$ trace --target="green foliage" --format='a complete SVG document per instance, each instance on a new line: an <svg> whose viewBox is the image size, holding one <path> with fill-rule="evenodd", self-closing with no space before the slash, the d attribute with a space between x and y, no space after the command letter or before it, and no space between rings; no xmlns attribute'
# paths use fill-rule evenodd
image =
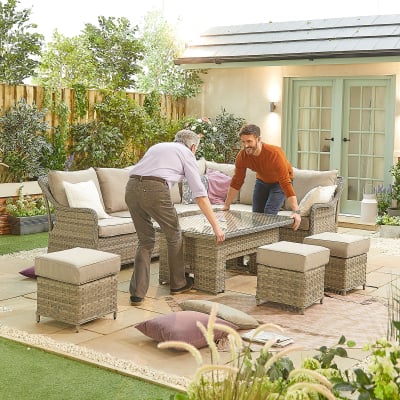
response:
<svg viewBox="0 0 400 400"><path fill-rule="evenodd" d="M379 225L385 225L400 226L400 217L398 216L390 216L386 213L382 215L378 215L376 219L376 224Z"/></svg>
<svg viewBox="0 0 400 400"><path fill-rule="evenodd" d="M73 139L73 144L70 150L75 156L75 169L83 169L91 167L113 167L119 165L119 161L124 145L123 137L118 128L109 126L101 122L93 121L94 122L71 125L71 135Z"/></svg>
<svg viewBox="0 0 400 400"><path fill-rule="evenodd" d="M64 132L59 126L54 129L53 135L48 139L51 146L51 150L48 155L44 156L44 165L47 170L62 170L66 168L66 162L68 157L67 150L68 134L65 130Z"/></svg>
<svg viewBox="0 0 400 400"><path fill-rule="evenodd" d="M124 139L124 150L120 155L119 162L121 166L129 165L137 162L148 148L154 144L159 142L171 140L178 129L175 127L180 124L169 120L161 115L160 100L159 94L153 93L147 96L143 107L139 105L136 101L130 98L123 92L106 92L102 102L95 105L94 109L97 114L99 120L108 126L116 127L122 135Z"/></svg>
<svg viewBox="0 0 400 400"><path fill-rule="evenodd" d="M375 195L377 202L378 215L382 215L386 213L392 202L392 186L390 185L386 187L382 185L378 186L374 188Z"/></svg>
<svg viewBox="0 0 400 400"><path fill-rule="evenodd" d="M201 70L187 70L179 66L174 64L174 59L178 57L182 52L184 48L184 44L177 39L175 31L171 27L164 19L160 12L154 11L148 13L145 18L143 27L141 29L141 39L144 46L144 55L143 60L139 63L142 67L142 71L138 73L136 86L138 90L144 93L156 92L177 97L194 97L200 93L202 82L199 74L206 72Z"/></svg>
<svg viewBox="0 0 400 400"><path fill-rule="evenodd" d="M208 160L217 162L234 163L236 155L240 148L240 139L238 133L245 120L241 117L237 117L223 109L221 113L216 116L214 124L211 119L205 117L201 118L195 118L191 117L186 119L185 123L185 127L199 134L201 138L200 144L195 156L199 158L203 157Z"/></svg>
<svg viewBox="0 0 400 400"><path fill-rule="evenodd" d="M44 120L46 113L45 111L39 111L36 105L28 105L23 98L16 105L8 110L0 119L0 141L2 156L2 161L10 167L8 171L14 182L19 182L25 180L34 179L46 172L45 163L45 157L51 154L52 148L48 141L46 132L49 128L48 124Z"/></svg>
<svg viewBox="0 0 400 400"><path fill-rule="evenodd" d="M137 27L131 27L129 20L123 17L119 18L98 16L98 27L92 24L86 24L83 32L88 48L91 53L92 63L95 70L97 83L97 88L107 88L112 90L127 89L135 87L135 76L140 70L138 63L143 57L143 47L140 41L136 38L137 34Z"/></svg>
<svg viewBox="0 0 400 400"><path fill-rule="evenodd" d="M38 58L41 52L41 47L45 36L31 31L37 28L37 25L29 22L31 13L31 9L24 9L21 11L17 11L17 4L20 2L16 0L9 0L6 2L0 2L0 80L2 83L15 84L21 84L25 78L30 77L39 63Z"/></svg>
<svg viewBox="0 0 400 400"><path fill-rule="evenodd" d="M74 90L75 100L75 115L82 118L85 117L86 114L88 110L88 103L86 95L87 91L85 86L80 83L76 83L71 86Z"/></svg>
<svg viewBox="0 0 400 400"><path fill-rule="evenodd" d="M365 346L364 350L369 352L368 363L354 368L352 372L347 371L341 380L336 380L334 387L339 393L348 392L352 393L351 397L339 397L344 399L355 398L359 400L394 400L400 398L400 349L398 345L391 343L384 339L380 339L369 345Z"/></svg>
<svg viewBox="0 0 400 400"><path fill-rule="evenodd" d="M34 83L53 90L66 87L73 88L78 85L86 87L97 87L96 82L96 71L93 63L92 54L88 48L86 37L82 35L70 38L60 34L57 30L53 33L52 42L47 43L45 50L42 53L41 62L37 71L37 76L33 81Z"/></svg>
<svg viewBox="0 0 400 400"><path fill-rule="evenodd" d="M390 168L390 172L393 178L392 189L392 198L396 201L397 205L397 207L400 207L400 160Z"/></svg>

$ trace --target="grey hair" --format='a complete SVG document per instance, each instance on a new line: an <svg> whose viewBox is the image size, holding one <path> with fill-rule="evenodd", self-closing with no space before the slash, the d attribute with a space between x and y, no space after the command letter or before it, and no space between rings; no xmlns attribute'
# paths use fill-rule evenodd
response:
<svg viewBox="0 0 400 400"><path fill-rule="evenodd" d="M194 132L190 130L186 129L177 132L174 139L174 142L183 144L190 149L194 144L197 148L200 142L200 139L198 135Z"/></svg>

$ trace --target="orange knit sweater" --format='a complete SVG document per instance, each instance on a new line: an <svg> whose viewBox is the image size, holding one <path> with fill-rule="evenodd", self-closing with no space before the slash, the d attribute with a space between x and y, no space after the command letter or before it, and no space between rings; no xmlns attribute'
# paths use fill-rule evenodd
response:
<svg viewBox="0 0 400 400"><path fill-rule="evenodd" d="M293 177L293 170L284 153L280 147L263 143L260 155L256 156L252 155L247 155L245 151L241 150L238 154L235 161L235 172L231 182L231 187L237 190L240 190L245 178L247 168L248 168L256 172L256 177L266 183L273 183L278 182L287 197L296 196L291 181Z"/></svg>

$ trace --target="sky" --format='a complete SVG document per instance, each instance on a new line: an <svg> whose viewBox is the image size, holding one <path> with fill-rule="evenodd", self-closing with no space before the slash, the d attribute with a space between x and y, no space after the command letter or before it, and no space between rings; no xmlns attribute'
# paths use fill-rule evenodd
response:
<svg viewBox="0 0 400 400"><path fill-rule="evenodd" d="M195 38L202 32L213 26L221 26L251 23L288 21L386 14L400 14L400 0L334 0L329 2L321 0L279 0L275 2L270 0L133 0L19 0L17 9L32 8L30 22L38 24L38 32L44 34L47 41L51 40L52 34L56 28L61 34L69 37L78 35L86 23L97 24L97 17L101 15L107 17L127 17L133 26L140 23L147 12L154 10L160 10L168 22L175 27L180 38L187 42Z"/></svg>

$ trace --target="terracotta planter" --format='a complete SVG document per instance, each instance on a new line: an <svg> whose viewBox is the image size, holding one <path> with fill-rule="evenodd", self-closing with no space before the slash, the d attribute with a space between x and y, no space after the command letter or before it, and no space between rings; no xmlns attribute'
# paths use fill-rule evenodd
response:
<svg viewBox="0 0 400 400"><path fill-rule="evenodd" d="M47 215L43 215L24 217L15 217L8 214L8 221L10 228L10 233L16 235L20 235L36 233L44 232L48 231L48 220Z"/></svg>

